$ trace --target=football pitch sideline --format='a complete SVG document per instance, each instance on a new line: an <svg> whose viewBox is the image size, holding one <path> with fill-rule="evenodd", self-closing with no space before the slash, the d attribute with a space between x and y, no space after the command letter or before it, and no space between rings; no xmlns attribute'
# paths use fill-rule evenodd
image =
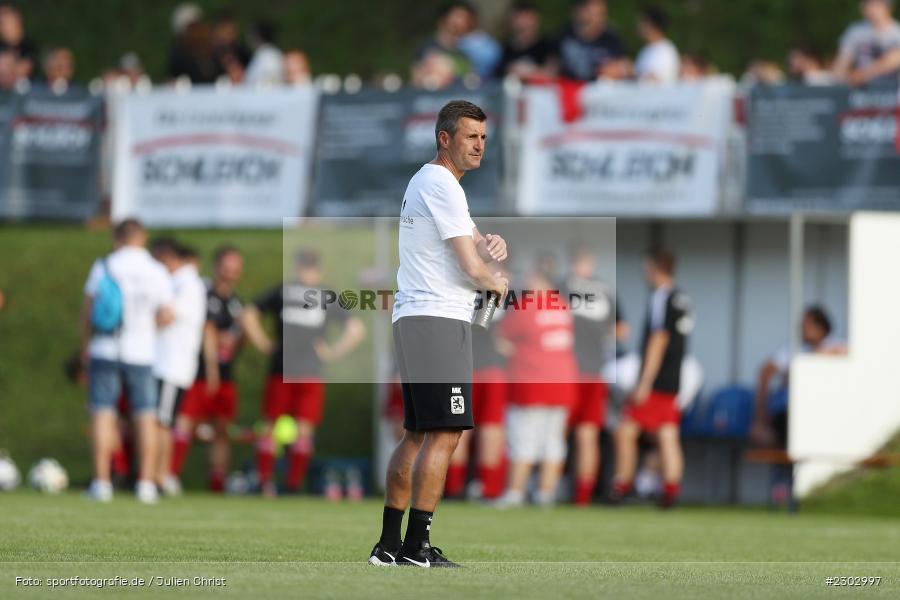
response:
<svg viewBox="0 0 900 600"><path fill-rule="evenodd" d="M90 504L75 492L56 497L24 492L0 495L0 597L58 598L75 597L177 597L420 598L654 598L825 598L857 594L898 597L900 589L900 520L804 514L793 516L756 511L682 508L664 514L644 507L500 511L486 507L445 503L435 517L433 541L467 568L451 570L370 567L364 562L380 531L380 502L330 504L318 499L287 497L268 502L256 497L214 497L194 493L153 506L139 505L130 495L120 494L111 505ZM880 578L877 585L843 586L841 578Z"/></svg>

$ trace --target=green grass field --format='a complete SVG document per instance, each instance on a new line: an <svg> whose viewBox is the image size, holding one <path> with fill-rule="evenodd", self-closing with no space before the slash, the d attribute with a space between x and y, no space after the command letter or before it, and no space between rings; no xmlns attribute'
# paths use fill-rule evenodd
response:
<svg viewBox="0 0 900 600"><path fill-rule="evenodd" d="M331 504L315 499L282 498L271 502L254 497L230 498L191 495L152 506L138 505L131 496L121 493L111 505L93 505L74 492L58 497L19 492L0 497L0 597L97 597L190 595L199 597L394 598L665 598L829 598L860 594L897 597L900 593L900 521L894 519L683 508L665 514L646 507L499 511L484 507L447 503L436 516L432 540L467 569L441 572L369 567L364 561L380 530L380 502ZM47 578L118 576L152 581L148 587L50 589ZM155 577L224 578L227 586L170 588L156 585ZM826 577L883 577L879 587L833 589L825 585ZM43 579L43 587L16 587L16 576Z"/></svg>

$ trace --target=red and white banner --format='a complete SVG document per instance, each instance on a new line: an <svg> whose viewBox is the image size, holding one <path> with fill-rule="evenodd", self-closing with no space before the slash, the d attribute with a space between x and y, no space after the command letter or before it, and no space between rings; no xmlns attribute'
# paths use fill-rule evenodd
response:
<svg viewBox="0 0 900 600"><path fill-rule="evenodd" d="M152 226L248 226L281 227L283 217L295 217L303 214L308 193L317 102L316 90L310 87L266 91L196 88L186 93L169 90L128 96L118 103L115 125L112 215L114 219L136 217Z"/></svg>
<svg viewBox="0 0 900 600"><path fill-rule="evenodd" d="M579 111L562 110L572 102L557 87L528 87L523 92L525 116L517 198L518 212L528 215L708 215L717 211L728 130L731 126L734 85L729 80L715 79L704 83L666 87L640 84L600 83L584 87L578 97ZM567 122L565 115L575 117Z"/></svg>

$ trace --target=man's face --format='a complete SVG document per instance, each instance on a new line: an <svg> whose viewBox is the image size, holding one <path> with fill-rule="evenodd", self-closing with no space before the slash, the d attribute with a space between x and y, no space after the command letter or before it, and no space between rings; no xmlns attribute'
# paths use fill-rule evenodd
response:
<svg viewBox="0 0 900 600"><path fill-rule="evenodd" d="M872 23L880 23L890 19L891 10L889 4L884 0L864 0L861 4L861 11L864 18Z"/></svg>
<svg viewBox="0 0 900 600"><path fill-rule="evenodd" d="M443 29L449 33L457 37L461 37L465 35L469 32L470 24L470 19L468 11L460 7L456 7L449 11L440 24Z"/></svg>
<svg viewBox="0 0 900 600"><path fill-rule="evenodd" d="M311 287L317 287L321 282L321 271L318 266L298 265L295 272L296 272L297 280L303 285Z"/></svg>
<svg viewBox="0 0 900 600"><path fill-rule="evenodd" d="M447 150L454 165L462 171L466 171L479 168L483 157L486 140L486 122L480 122L474 119L464 117L458 120L456 133L452 136L448 136L448 145Z"/></svg>
<svg viewBox="0 0 900 600"><path fill-rule="evenodd" d="M587 28L602 28L605 24L607 16L607 8L604 0L589 0L575 8L573 13L575 22L582 27Z"/></svg>
<svg viewBox="0 0 900 600"><path fill-rule="evenodd" d="M234 252L230 252L221 257L216 267L216 278L219 282L232 287L236 286L242 274L243 266L243 259L240 254Z"/></svg>
<svg viewBox="0 0 900 600"><path fill-rule="evenodd" d="M540 26L538 13L531 10L518 10L510 15L510 26L511 32L514 37L531 39L538 37Z"/></svg>
<svg viewBox="0 0 900 600"><path fill-rule="evenodd" d="M817 346L825 339L826 335L824 329L809 316L804 316L801 327L801 336L805 344L812 346Z"/></svg>
<svg viewBox="0 0 900 600"><path fill-rule="evenodd" d="M24 30L21 15L15 10L7 7L0 10L0 37L9 44L18 44L22 39Z"/></svg>

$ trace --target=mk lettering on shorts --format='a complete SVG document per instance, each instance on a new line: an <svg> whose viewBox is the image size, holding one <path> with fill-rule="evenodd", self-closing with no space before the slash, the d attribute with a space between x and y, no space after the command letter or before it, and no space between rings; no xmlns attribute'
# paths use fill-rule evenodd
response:
<svg viewBox="0 0 900 600"><path fill-rule="evenodd" d="M461 395L461 387L451 387L451 393L450 402L451 414L465 414L465 409L464 396Z"/></svg>

